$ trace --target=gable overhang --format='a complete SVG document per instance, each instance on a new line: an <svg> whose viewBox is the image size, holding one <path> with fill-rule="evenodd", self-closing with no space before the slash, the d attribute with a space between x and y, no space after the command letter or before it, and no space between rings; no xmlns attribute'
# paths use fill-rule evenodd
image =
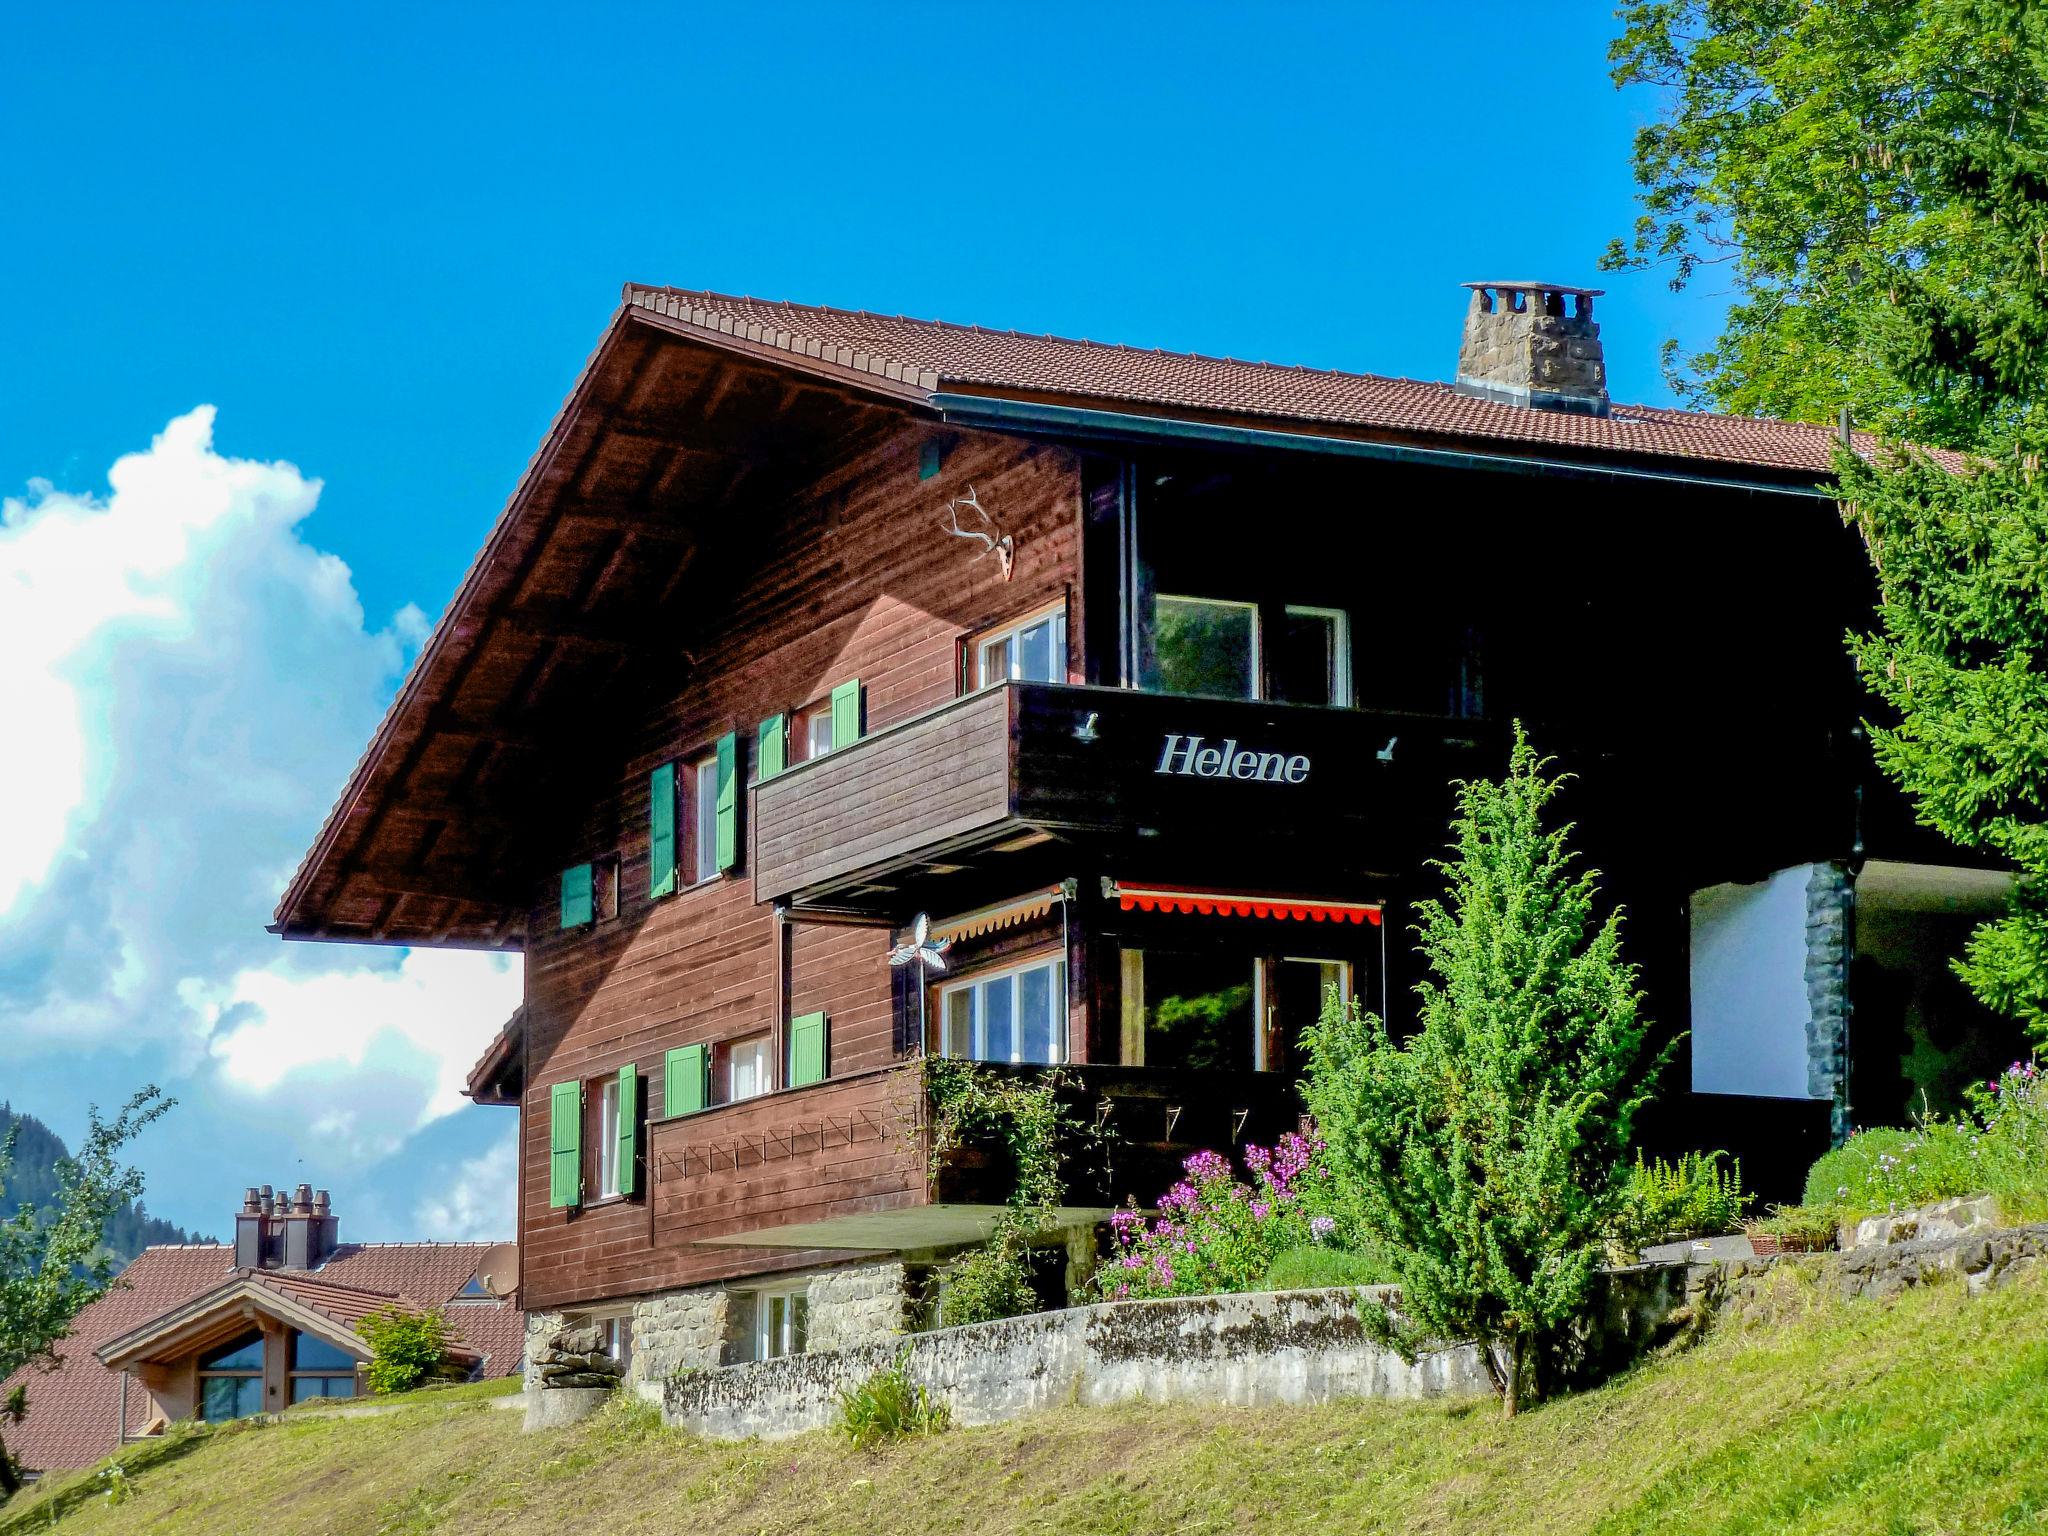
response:
<svg viewBox="0 0 2048 1536"><path fill-rule="evenodd" d="M97 1347L94 1355L111 1370L128 1370L140 1365L178 1360L243 1332L263 1318L313 1335L360 1361L367 1361L373 1352L353 1330L324 1312L256 1278L244 1276L194 1298Z"/></svg>
<svg viewBox="0 0 2048 1536"><path fill-rule="evenodd" d="M680 676L689 663L676 622L683 597L718 529L779 505L828 455L901 427L906 409L930 418L930 381L845 349L811 355L761 336L722 330L628 301L614 315L277 906L269 931L289 939L521 950L534 877L530 850L551 819L548 785L573 772L592 723L631 674L657 664Z"/></svg>

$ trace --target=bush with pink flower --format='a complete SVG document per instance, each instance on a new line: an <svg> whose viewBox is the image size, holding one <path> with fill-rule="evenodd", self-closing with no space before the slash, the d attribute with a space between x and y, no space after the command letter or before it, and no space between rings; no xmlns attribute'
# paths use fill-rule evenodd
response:
<svg viewBox="0 0 2048 1536"><path fill-rule="evenodd" d="M1185 1159L1184 1177L1161 1196L1154 1215L1128 1207L1111 1217L1111 1250L1097 1274L1097 1287L1106 1299L1142 1298L1264 1289L1282 1258L1315 1248L1328 1251L1331 1261L1322 1265L1290 1263L1287 1268L1349 1274L1338 1239L1340 1223L1319 1139L1290 1132L1270 1148L1248 1145L1242 1152L1244 1175L1222 1154L1205 1150Z"/></svg>

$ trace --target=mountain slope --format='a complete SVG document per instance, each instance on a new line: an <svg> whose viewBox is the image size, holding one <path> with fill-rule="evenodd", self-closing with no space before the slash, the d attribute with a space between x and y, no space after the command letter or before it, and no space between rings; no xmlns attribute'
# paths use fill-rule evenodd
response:
<svg viewBox="0 0 2048 1536"><path fill-rule="evenodd" d="M5 1172L4 1189L0 1189L0 1220L12 1216L25 1205L46 1205L56 1194L56 1164L69 1153L61 1139L35 1116L14 1113L8 1104L0 1103L0 1143L12 1131L16 1132L12 1164ZM108 1247L124 1265L151 1244L201 1242L207 1239L149 1215L141 1202L124 1204L108 1222L105 1241Z"/></svg>
<svg viewBox="0 0 2048 1536"><path fill-rule="evenodd" d="M51 1529L79 1536L144 1529L167 1536L395 1533L687 1532L843 1536L1022 1536L1022 1532L1157 1533L1261 1532L1542 1533L1846 1533L2038 1529L2048 1522L2048 1277L2039 1268L1974 1301L1954 1282L1910 1293L1893 1303L1838 1301L1789 1270L1780 1274L1782 1314L1773 1326L1722 1331L1694 1350L1654 1362L1605 1388L1501 1422L1488 1406L1360 1404L1262 1411L1147 1406L1061 1410L1010 1426L939 1434L863 1455L825 1433L773 1444L702 1443L663 1429L637 1405L575 1429L531 1435L468 1388L359 1418L300 1409L281 1422L133 1450L126 1502L109 1505L96 1472L0 1514L0 1536Z"/></svg>

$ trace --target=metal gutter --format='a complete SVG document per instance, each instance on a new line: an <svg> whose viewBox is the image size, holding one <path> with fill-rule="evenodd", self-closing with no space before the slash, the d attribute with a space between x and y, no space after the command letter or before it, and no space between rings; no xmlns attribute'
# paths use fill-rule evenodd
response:
<svg viewBox="0 0 2048 1536"><path fill-rule="evenodd" d="M1299 452L1469 470L1603 481L1641 482L1831 501L1832 493L1818 484L1810 486L1511 455L1433 448L1022 401L986 396L937 392L930 400L947 424L962 427L1119 441L1190 443Z"/></svg>

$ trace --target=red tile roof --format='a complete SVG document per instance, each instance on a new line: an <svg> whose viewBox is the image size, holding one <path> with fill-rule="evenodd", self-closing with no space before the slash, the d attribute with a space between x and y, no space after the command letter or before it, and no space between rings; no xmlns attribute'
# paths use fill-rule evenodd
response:
<svg viewBox="0 0 2048 1536"><path fill-rule="evenodd" d="M690 290L628 284L623 302L708 334L846 366L927 394L958 392L1055 396L1078 403L1256 418L1307 428L1362 430L1491 447L1567 450L1580 457L1692 461L1778 472L1828 474L1836 434L1831 427L1618 404L1606 418L1527 408L1463 395L1444 383L1205 356ZM1446 326L1446 354L1456 337Z"/></svg>
<svg viewBox="0 0 2048 1536"><path fill-rule="evenodd" d="M39 1471L88 1466L115 1450L120 1396L119 1375L94 1359L94 1349L228 1282L236 1273L231 1245L152 1246L127 1267L120 1285L78 1315L70 1336L57 1348L61 1364L57 1372L20 1371L0 1384L0 1400L18 1384L27 1387L30 1408L25 1421L4 1431L6 1445L25 1467ZM417 1298L423 1303L449 1302L467 1284L490 1243L394 1243L341 1246L317 1272L265 1271L259 1278L350 1326L363 1315L395 1297ZM460 1302L446 1308L459 1341L484 1358L483 1375L503 1377L522 1368L524 1314L510 1302ZM128 1432L139 1432L146 1419L147 1396L132 1381L128 1395Z"/></svg>

